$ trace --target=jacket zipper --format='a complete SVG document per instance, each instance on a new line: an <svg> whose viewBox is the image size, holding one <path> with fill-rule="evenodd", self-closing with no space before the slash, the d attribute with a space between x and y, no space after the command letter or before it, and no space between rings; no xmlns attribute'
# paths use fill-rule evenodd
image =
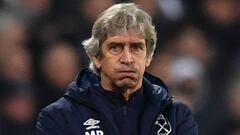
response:
<svg viewBox="0 0 240 135"><path fill-rule="evenodd" d="M125 104L123 107L123 116L126 117L127 115L127 106Z"/></svg>

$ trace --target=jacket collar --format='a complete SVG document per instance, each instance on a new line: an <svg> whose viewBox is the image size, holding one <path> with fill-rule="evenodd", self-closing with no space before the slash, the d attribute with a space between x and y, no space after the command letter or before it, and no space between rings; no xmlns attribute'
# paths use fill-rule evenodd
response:
<svg viewBox="0 0 240 135"><path fill-rule="evenodd" d="M95 88L100 86L99 80L100 80L99 76L98 76L94 73L88 69L83 69L77 76L75 80L71 83L67 89L67 93L65 95L78 101L79 102L86 101L84 102L88 101L91 91ZM143 88L145 92L146 90L146 94L149 100L152 104L160 104L168 98L171 97L169 94L167 87L160 79L146 72L144 73L143 84Z"/></svg>

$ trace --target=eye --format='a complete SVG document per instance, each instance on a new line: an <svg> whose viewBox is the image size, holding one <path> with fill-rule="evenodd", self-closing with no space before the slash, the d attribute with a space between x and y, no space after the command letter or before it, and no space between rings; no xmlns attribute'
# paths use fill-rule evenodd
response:
<svg viewBox="0 0 240 135"><path fill-rule="evenodd" d="M110 52L115 53L115 54L121 52L121 51L123 47L122 43L116 43L114 42L110 44L109 47Z"/></svg>
<svg viewBox="0 0 240 135"><path fill-rule="evenodd" d="M140 43L134 43L135 44L132 44L131 48L133 49L131 49L134 53L138 53L141 52L145 49L144 44Z"/></svg>

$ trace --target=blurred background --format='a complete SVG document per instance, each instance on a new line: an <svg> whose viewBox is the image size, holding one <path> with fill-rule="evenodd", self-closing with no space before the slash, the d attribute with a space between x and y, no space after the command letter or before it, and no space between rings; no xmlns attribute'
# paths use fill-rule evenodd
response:
<svg viewBox="0 0 240 135"><path fill-rule="evenodd" d="M158 33L158 42L154 57L151 65L147 71L161 78L168 86L172 94L178 99L184 102L191 108L199 127L200 135L240 135L240 41L240 0L134 0L130 1L124 0L0 0L0 116L0 135L34 135L35 125L38 112L44 107L53 102L63 95L67 86L75 77L79 70L88 66L88 59L80 42L91 36L91 28L94 21L101 12L113 4L121 2L134 2L138 4L149 13L152 17Z"/></svg>

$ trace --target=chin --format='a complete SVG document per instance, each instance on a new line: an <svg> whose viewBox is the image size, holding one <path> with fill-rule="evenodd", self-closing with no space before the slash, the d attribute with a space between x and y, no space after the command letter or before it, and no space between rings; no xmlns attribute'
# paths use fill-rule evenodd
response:
<svg viewBox="0 0 240 135"><path fill-rule="evenodd" d="M115 84L120 88L129 89L135 88L137 86L137 82L134 81L129 79L124 79L126 80L122 80L119 82Z"/></svg>

